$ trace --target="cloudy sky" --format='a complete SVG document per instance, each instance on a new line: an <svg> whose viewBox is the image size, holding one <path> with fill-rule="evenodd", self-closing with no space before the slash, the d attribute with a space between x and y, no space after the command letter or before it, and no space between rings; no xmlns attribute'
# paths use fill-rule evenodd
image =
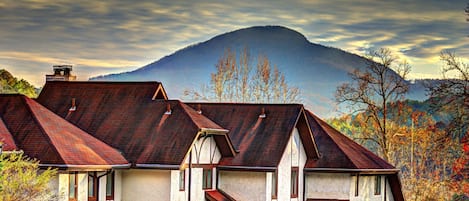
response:
<svg viewBox="0 0 469 201"><path fill-rule="evenodd" d="M279 25L288 27L302 33L312 42L335 47L361 55L365 48L387 47L395 51L400 57L408 60L413 67L411 77L417 78L440 77L441 64L439 60L439 53L443 50L450 50L465 58L469 58L469 25L464 14L464 9L469 1L465 0L416 0L386 1L364 0L334 0L240 1L224 0L202 1L157 1L153 0L137 1L113 0L109 1L81 0L0 0L0 68L5 68L17 76L30 81L37 86L43 86L45 73L51 73L51 66L57 64L73 64L75 73L80 80L87 80L90 76L131 70L145 65L186 46L207 40L219 34L247 27L261 25Z"/></svg>

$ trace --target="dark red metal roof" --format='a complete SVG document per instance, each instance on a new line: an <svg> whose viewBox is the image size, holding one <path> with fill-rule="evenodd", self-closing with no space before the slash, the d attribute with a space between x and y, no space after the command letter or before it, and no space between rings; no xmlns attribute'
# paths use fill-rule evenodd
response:
<svg viewBox="0 0 469 201"><path fill-rule="evenodd" d="M239 152L235 157L223 157L219 163L220 167L228 166L232 168L236 167L245 168L251 168L259 170L263 168L271 168L275 169L280 161L291 134L297 123L303 113L303 106L299 104L247 104L225 103L187 103L194 108L200 108L203 115L216 122L224 128L229 130L229 136L234 146ZM312 147L305 150L310 158L315 156L314 142L309 132L302 132L299 134L308 140L304 140L305 147ZM265 113L265 118L260 117L263 109Z"/></svg>
<svg viewBox="0 0 469 201"><path fill-rule="evenodd" d="M220 190L207 190L209 191L205 191L205 196L206 200L211 201L236 201L235 199L228 195L224 192Z"/></svg>
<svg viewBox="0 0 469 201"><path fill-rule="evenodd" d="M205 131L209 132L216 131L222 133L227 131L218 125L179 101L175 100L153 100L155 88L161 84L154 82L121 83L117 82L84 82L77 84L70 82L47 82L37 101L92 135L106 143L120 150L123 154L133 165L142 164L181 165L190 147L200 132ZM229 146L220 146L223 156L230 156L234 155L234 149ZM70 111L72 97L75 101L76 110ZM165 114L169 108L171 114Z"/></svg>
<svg viewBox="0 0 469 201"><path fill-rule="evenodd" d="M0 145L2 145L2 151L18 151L18 149L13 138L13 137L9 131L1 118L0 119Z"/></svg>
<svg viewBox="0 0 469 201"><path fill-rule="evenodd" d="M355 142L344 135L310 112L307 112L308 119L321 156L318 160L308 160L305 167L310 169L319 168L354 169L362 170L367 169L374 169L395 170L395 167L390 164L373 153Z"/></svg>
<svg viewBox="0 0 469 201"><path fill-rule="evenodd" d="M349 171L358 173L362 172L380 174L387 174L393 196L396 201L404 201L401 185L398 174L398 170L393 166L367 149L347 137L310 112L306 112L310 126L311 126L321 157L316 160L308 160L305 166L305 171L324 171L345 172Z"/></svg>
<svg viewBox="0 0 469 201"><path fill-rule="evenodd" d="M31 157L36 158L43 164L57 165L61 167L90 166L97 165L95 166L106 167L118 165L128 165L127 160L116 150L97 139L68 122L47 109L35 101L22 95L0 95L0 116L19 149L23 150L25 154Z"/></svg>

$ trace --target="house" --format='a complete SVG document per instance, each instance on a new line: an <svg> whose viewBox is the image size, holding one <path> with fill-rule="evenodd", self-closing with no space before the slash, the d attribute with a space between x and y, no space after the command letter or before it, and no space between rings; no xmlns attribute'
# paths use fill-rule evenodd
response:
<svg viewBox="0 0 469 201"><path fill-rule="evenodd" d="M61 200L104 200L127 201L168 200L174 201L265 200L306 200L310 201L329 200L404 200L398 175L398 170L377 156L346 137L299 104L247 104L225 103L186 103L176 100L169 100L161 82L78 82L48 81L36 101L20 95L0 95L0 137L8 151L22 150L25 154L39 159L42 166L59 168L59 174L52 185Z"/></svg>

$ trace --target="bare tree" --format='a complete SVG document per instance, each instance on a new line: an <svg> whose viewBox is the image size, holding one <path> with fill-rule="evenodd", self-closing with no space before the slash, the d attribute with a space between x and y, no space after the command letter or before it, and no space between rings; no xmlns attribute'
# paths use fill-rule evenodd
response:
<svg viewBox="0 0 469 201"><path fill-rule="evenodd" d="M209 85L204 85L198 90L185 90L184 95L184 99L189 99L224 102L244 102L267 103L280 103L299 102L299 96L300 92L298 88L289 86L283 73L282 74L276 66L271 64L270 60L265 56L261 55L257 57L257 63L254 73L251 64L251 58L246 47L241 53L239 57L232 50L226 49L224 54L216 64L216 72L211 74L211 80Z"/></svg>
<svg viewBox="0 0 469 201"><path fill-rule="evenodd" d="M388 108L389 104L402 99L405 94L408 90L408 83L405 79L410 71L410 66L405 62L399 62L398 59L389 49L383 48L376 50L371 50L367 56L370 62L364 70L356 70L350 74L352 82L343 84L337 88L335 96L338 103L346 103L353 108L355 112L366 114L366 120L375 132L365 133L359 138L367 141L371 141L377 144L383 157L387 160L389 159L389 153L391 132L388 131L389 125L387 121L389 116Z"/></svg>
<svg viewBox="0 0 469 201"><path fill-rule="evenodd" d="M433 85L428 85L429 96L434 110L443 112L449 116L448 134L452 134L452 137L462 138L468 132L469 126L469 65L462 62L453 52L442 52L440 56L441 59L445 64L442 70L444 80L440 81Z"/></svg>

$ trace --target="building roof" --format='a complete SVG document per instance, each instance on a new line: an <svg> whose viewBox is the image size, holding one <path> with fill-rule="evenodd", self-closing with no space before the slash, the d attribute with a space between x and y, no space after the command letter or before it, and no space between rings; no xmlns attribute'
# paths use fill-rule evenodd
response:
<svg viewBox="0 0 469 201"><path fill-rule="evenodd" d="M7 128L3 121L3 120L0 119L0 145L2 145L2 151L18 151L18 149L13 138L13 137L10 132Z"/></svg>
<svg viewBox="0 0 469 201"><path fill-rule="evenodd" d="M307 128L307 123L304 117L302 123L300 120L304 112L303 105L297 104L247 104L225 103L188 103L191 107L200 109L202 114L230 131L229 136L234 146L238 152L235 157L230 157L222 158L219 163L219 168L236 168L264 170L274 170L278 165L289 140L290 135L297 124L305 125L300 128ZM308 157L313 158L317 156L314 140L308 129L299 129L301 137L305 147ZM261 117L262 112L264 112L265 117Z"/></svg>
<svg viewBox="0 0 469 201"><path fill-rule="evenodd" d="M205 193L205 199L209 201L236 201L236 200L227 194L223 191L218 189L214 190L206 190Z"/></svg>
<svg viewBox="0 0 469 201"><path fill-rule="evenodd" d="M167 100L167 95L161 83L157 82L121 82L79 81L68 82L66 81L47 81L37 99L41 103L47 108L51 107L58 110L60 116L63 113L67 113L71 106L71 99L76 96L81 98L77 102L98 99L108 99L107 103L116 104L125 104L127 101L140 100L138 99ZM105 105L98 105L101 106L93 109L102 110ZM87 105L81 105L81 107L87 107Z"/></svg>
<svg viewBox="0 0 469 201"><path fill-rule="evenodd" d="M362 146L358 144L338 131L316 116L312 113L308 111L307 113L308 121L312 129L314 137L317 143L319 152L321 157L317 160L308 160L305 167L306 170L320 170L333 169L345 171L355 171L359 170L364 171L384 171L397 172L396 168L370 151Z"/></svg>
<svg viewBox="0 0 469 201"><path fill-rule="evenodd" d="M305 166L305 171L334 172L352 172L370 174L388 174L389 181L394 200L399 201L404 201L401 185L398 174L398 170L393 166L381 158L344 135L316 116L312 112L306 112L309 123L313 131L314 137L318 145L318 149L321 157L319 159L315 160L308 159Z"/></svg>
<svg viewBox="0 0 469 201"><path fill-rule="evenodd" d="M228 131L204 116L199 114L193 109L181 102L176 100L155 99L154 97L164 97L157 94L163 91L161 84L156 82L137 82L133 83L121 82L83 82L78 84L70 82L47 82L39 97L38 102L97 138L121 151L127 160L137 167L164 167L177 168L184 160L190 148L201 133L217 133L216 141L219 145L222 156L231 156L235 154L234 149L227 137L223 137ZM72 98L75 103L75 109L70 111Z"/></svg>
<svg viewBox="0 0 469 201"><path fill-rule="evenodd" d="M0 128L3 134L7 131L11 134L13 140L18 149L23 150L26 155L40 160L41 164L46 164L50 166L69 168L106 169L113 167L124 167L128 166L128 162L118 151L97 139L63 119L31 99L22 95L0 95L0 117L3 123Z"/></svg>

